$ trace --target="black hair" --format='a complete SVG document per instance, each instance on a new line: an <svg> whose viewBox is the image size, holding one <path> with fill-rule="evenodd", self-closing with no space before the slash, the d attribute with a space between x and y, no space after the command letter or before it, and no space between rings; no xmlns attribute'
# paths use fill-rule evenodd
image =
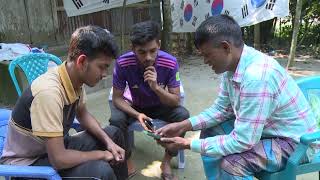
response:
<svg viewBox="0 0 320 180"><path fill-rule="evenodd" d="M151 41L160 39L160 27L158 23L153 21L144 21L146 22L141 22L133 25L131 29L130 38L132 45L143 45Z"/></svg>
<svg viewBox="0 0 320 180"><path fill-rule="evenodd" d="M79 55L83 54L87 56L89 60L94 59L97 55L102 54L103 54L110 57L116 58L118 55L118 47L115 40L114 39L113 35L108 31L98 26L88 25L90 26L87 26L81 27L75 30L72 35L71 38L68 51L68 59L71 61L75 60Z"/></svg>
<svg viewBox="0 0 320 180"><path fill-rule="evenodd" d="M195 38L194 42L197 49L198 48L203 44L208 42L212 42L214 46L215 45L216 45L222 41L226 41L232 44L236 47L242 47L244 43L243 41L241 29L237 22L231 17L227 15L215 15L210 17L200 24L200 25L196 30L195 34Z"/></svg>

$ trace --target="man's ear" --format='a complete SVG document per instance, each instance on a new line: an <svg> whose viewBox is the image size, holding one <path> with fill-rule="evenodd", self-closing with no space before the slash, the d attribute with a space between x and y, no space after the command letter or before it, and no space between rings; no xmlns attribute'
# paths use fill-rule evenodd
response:
<svg viewBox="0 0 320 180"><path fill-rule="evenodd" d="M221 41L221 46L228 54L231 53L231 44L227 41Z"/></svg>
<svg viewBox="0 0 320 180"><path fill-rule="evenodd" d="M159 48L160 50L161 46L161 40L158 40Z"/></svg>
<svg viewBox="0 0 320 180"><path fill-rule="evenodd" d="M80 54L76 60L76 65L77 69L85 71L87 69L88 63L87 56L83 54L81 54L81 56Z"/></svg>

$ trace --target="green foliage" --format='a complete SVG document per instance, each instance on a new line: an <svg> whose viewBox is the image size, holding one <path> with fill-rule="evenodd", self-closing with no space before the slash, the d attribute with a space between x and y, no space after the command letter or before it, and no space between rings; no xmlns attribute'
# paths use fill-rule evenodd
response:
<svg viewBox="0 0 320 180"><path fill-rule="evenodd" d="M292 26L291 24L287 25L289 24L285 25L284 24L281 28L281 30L280 32L279 30L277 35L280 39L285 40L290 40L292 35Z"/></svg>
<svg viewBox="0 0 320 180"><path fill-rule="evenodd" d="M302 49L306 50L317 57L320 57L319 47L320 49L320 5L319 0L303 0L300 23L301 22L299 31L297 48L301 50ZM268 40L261 43L268 44L272 44L274 48L281 47L287 47L288 50L291 43L293 28L293 24L294 20L297 0L289 0L289 6L290 12L289 16L285 18L281 18L281 23L279 26L279 19L276 20L278 21L277 25L273 24L274 31L266 37ZM262 23L261 28L266 23L271 23L267 21ZM266 35L264 32L262 36ZM266 29L272 29L270 28L263 28Z"/></svg>

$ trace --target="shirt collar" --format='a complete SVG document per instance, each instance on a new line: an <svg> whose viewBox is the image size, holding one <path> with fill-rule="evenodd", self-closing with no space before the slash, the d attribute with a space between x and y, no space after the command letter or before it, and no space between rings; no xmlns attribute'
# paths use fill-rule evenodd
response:
<svg viewBox="0 0 320 180"><path fill-rule="evenodd" d="M81 88L76 90L73 86L70 78L66 68L66 62L63 62L58 68L58 72L62 82L62 84L66 92L68 98L71 104L75 102L79 98L81 90Z"/></svg>
<svg viewBox="0 0 320 180"><path fill-rule="evenodd" d="M251 64L252 60L252 58L251 58L254 53L253 50L253 48L251 48L246 45L244 45L241 55L240 59L235 72L233 73L232 78L233 81L236 82L240 83L242 81L246 68Z"/></svg>

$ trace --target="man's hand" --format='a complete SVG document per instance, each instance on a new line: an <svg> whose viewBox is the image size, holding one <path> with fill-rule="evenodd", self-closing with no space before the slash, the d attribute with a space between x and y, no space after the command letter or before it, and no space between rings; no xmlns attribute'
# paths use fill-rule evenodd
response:
<svg viewBox="0 0 320 180"><path fill-rule="evenodd" d="M138 120L142 126L146 131L150 131L150 129L148 129L144 122L144 120L151 120L151 118L150 118L144 114L143 113L139 113L137 117Z"/></svg>
<svg viewBox="0 0 320 180"><path fill-rule="evenodd" d="M189 121L185 120L185 121L175 123L171 123L163 127L156 130L155 133L163 137L175 137L180 136L186 132L187 131L192 129L191 124Z"/></svg>
<svg viewBox="0 0 320 180"><path fill-rule="evenodd" d="M111 143L108 143L108 147L107 150L111 152L113 156L115 161L118 162L123 162L125 159L125 150L123 149L113 142L109 142Z"/></svg>
<svg viewBox="0 0 320 180"><path fill-rule="evenodd" d="M158 141L157 142L162 146L167 149L171 151L175 151L183 149L190 149L191 140L190 139L186 139L181 137L175 137L171 138L162 138Z"/></svg>
<svg viewBox="0 0 320 180"><path fill-rule="evenodd" d="M144 76L144 80L146 83L147 81L149 85L152 90L155 91L159 88L157 81L157 74L156 70L154 66L149 66L145 69Z"/></svg>
<svg viewBox="0 0 320 180"><path fill-rule="evenodd" d="M104 152L103 150L104 156L104 161L110 162L110 161L114 160L114 157L112 153L107 150L105 150Z"/></svg>

